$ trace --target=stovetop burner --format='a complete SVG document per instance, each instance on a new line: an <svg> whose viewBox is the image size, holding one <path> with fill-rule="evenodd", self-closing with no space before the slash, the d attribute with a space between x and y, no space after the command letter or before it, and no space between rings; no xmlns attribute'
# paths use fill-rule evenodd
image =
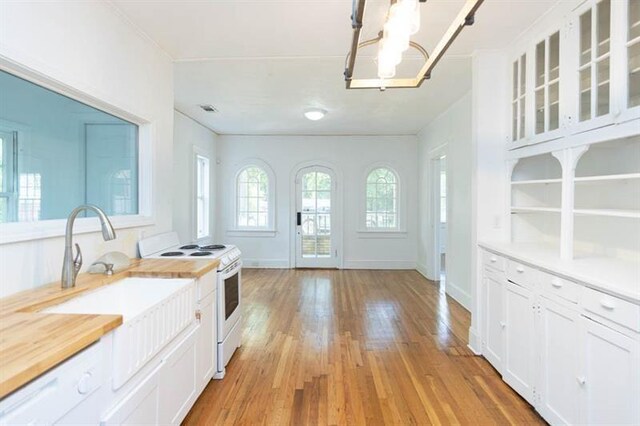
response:
<svg viewBox="0 0 640 426"><path fill-rule="evenodd" d="M220 250L226 248L226 247L227 246L214 244L215 245L209 245L200 247L200 250Z"/></svg>
<svg viewBox="0 0 640 426"><path fill-rule="evenodd" d="M207 256L212 255L212 252L208 251L198 251L200 252L195 252L190 254L190 256Z"/></svg>
<svg viewBox="0 0 640 426"><path fill-rule="evenodd" d="M175 257L182 256L185 254L182 252L178 251L175 251L171 252L166 252L161 254L161 256L166 257Z"/></svg>
<svg viewBox="0 0 640 426"><path fill-rule="evenodd" d="M185 245L180 247L180 249L189 250L195 249L199 249L199 246L194 244L188 244L190 245Z"/></svg>

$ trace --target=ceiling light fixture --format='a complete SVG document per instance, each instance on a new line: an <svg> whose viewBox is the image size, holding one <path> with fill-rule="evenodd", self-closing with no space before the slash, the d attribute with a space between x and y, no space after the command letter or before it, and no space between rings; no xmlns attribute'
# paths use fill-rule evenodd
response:
<svg viewBox="0 0 640 426"><path fill-rule="evenodd" d="M484 0L467 0L463 7L433 51L431 55L421 46L411 40L411 36L417 33L420 27L420 4L427 0L392 0L387 17L382 29L376 38L360 42L360 33L362 29L366 0L354 0L351 19L353 31L351 49L346 59L344 75L347 89L375 88L382 90L389 88L411 88L420 87L423 81L430 78L432 70L465 26L472 25L474 21L474 15ZM354 79L353 75L358 49L378 43L377 68L378 78L366 79ZM395 78L397 65L402 61L402 56L410 47L419 51L423 56L425 63L415 78Z"/></svg>
<svg viewBox="0 0 640 426"><path fill-rule="evenodd" d="M318 108L313 108L305 111L304 114L306 118L312 121L317 121L321 119L326 115L326 111L322 109Z"/></svg>

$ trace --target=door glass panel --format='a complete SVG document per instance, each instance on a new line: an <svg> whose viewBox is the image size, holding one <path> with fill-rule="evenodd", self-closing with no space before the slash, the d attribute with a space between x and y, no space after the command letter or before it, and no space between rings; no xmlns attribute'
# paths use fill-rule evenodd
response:
<svg viewBox="0 0 640 426"><path fill-rule="evenodd" d="M536 121L535 125L536 129L536 134L544 132L545 111L544 100L544 86L536 91L535 101L536 105Z"/></svg>
<svg viewBox="0 0 640 426"><path fill-rule="evenodd" d="M550 85L548 89L549 103L549 131L559 129L559 81Z"/></svg>
<svg viewBox="0 0 640 426"><path fill-rule="evenodd" d="M518 138L518 102L516 101L512 103L512 141L516 141Z"/></svg>
<svg viewBox="0 0 640 426"><path fill-rule="evenodd" d="M520 138L524 137L525 131L525 99L523 96L520 100L520 121L519 125L520 129L519 130Z"/></svg>
<svg viewBox="0 0 640 426"><path fill-rule="evenodd" d="M541 41L543 42L538 43L536 47L536 51L535 64L536 72L535 76L536 82L536 87L539 87L545 84L545 41Z"/></svg>
<svg viewBox="0 0 640 426"><path fill-rule="evenodd" d="M585 65L591 61L591 41L592 33L591 29L592 25L592 14L591 9L580 16L580 65Z"/></svg>
<svg viewBox="0 0 640 426"><path fill-rule="evenodd" d="M521 58L520 63L521 61L520 68L520 95L523 97L526 91L526 55L522 55Z"/></svg>
<svg viewBox="0 0 640 426"><path fill-rule="evenodd" d="M591 69L592 68L588 67L580 71L580 121L584 121L591 118Z"/></svg>
<svg viewBox="0 0 640 426"><path fill-rule="evenodd" d="M302 176L302 218L301 229L302 245L301 249L303 258L327 258L331 256L331 189L332 187L331 176L325 173L315 171L306 173Z"/></svg>
<svg viewBox="0 0 640 426"><path fill-rule="evenodd" d="M629 24L628 39L631 40L640 37L640 1L636 0L628 0L628 26Z"/></svg>
<svg viewBox="0 0 640 426"><path fill-rule="evenodd" d="M628 106L632 107L640 105L640 39L635 44L631 45L628 49L628 102ZM640 4L640 1L635 2Z"/></svg>
<svg viewBox="0 0 640 426"><path fill-rule="evenodd" d="M611 5L610 0L604 0L597 4L597 56L599 57L609 52L610 46L610 29L611 15L610 17Z"/></svg>
<svg viewBox="0 0 640 426"><path fill-rule="evenodd" d="M640 0L628 0L628 45L627 49L628 59L628 107L634 107L640 105Z"/></svg>
<svg viewBox="0 0 640 426"><path fill-rule="evenodd" d="M513 62L513 78L512 99L515 100L518 98L518 61Z"/></svg>
<svg viewBox="0 0 640 426"><path fill-rule="evenodd" d="M609 113L609 106L610 102L609 97L610 92L609 77L609 57L598 62L597 67L597 82L598 86L597 93L597 116L605 115Z"/></svg>
<svg viewBox="0 0 640 426"><path fill-rule="evenodd" d="M549 75L548 80L552 81L559 78L559 67L560 63L559 59L560 55L560 39L559 32L555 32L549 39Z"/></svg>

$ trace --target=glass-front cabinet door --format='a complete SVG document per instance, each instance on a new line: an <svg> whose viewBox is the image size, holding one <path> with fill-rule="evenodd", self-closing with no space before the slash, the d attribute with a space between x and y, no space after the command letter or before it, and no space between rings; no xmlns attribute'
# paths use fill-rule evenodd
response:
<svg viewBox="0 0 640 426"><path fill-rule="evenodd" d="M573 25L577 33L577 70L578 84L576 122L574 130L578 132L612 123L611 58L611 0L589 0L576 10L577 18Z"/></svg>
<svg viewBox="0 0 640 426"><path fill-rule="evenodd" d="M560 69L561 65L560 56L561 49L560 40L560 31L556 31L536 44L534 54L534 99L535 103L534 132L536 141L551 139L558 136L561 125Z"/></svg>
<svg viewBox="0 0 640 426"><path fill-rule="evenodd" d="M625 33L624 35L625 49L624 53L626 58L624 81L624 97L625 113L623 119L637 118L640 117L640 0L626 0L624 7L624 23Z"/></svg>
<svg viewBox="0 0 640 426"><path fill-rule="evenodd" d="M511 99L512 107L511 121L512 121L511 141L515 143L523 142L526 136L526 91L527 87L526 80L527 76L526 69L527 67L526 54L523 54L514 61L512 67L512 95Z"/></svg>

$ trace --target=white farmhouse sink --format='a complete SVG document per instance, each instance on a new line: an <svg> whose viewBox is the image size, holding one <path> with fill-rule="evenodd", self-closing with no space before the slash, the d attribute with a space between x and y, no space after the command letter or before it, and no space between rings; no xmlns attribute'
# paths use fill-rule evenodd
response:
<svg viewBox="0 0 640 426"><path fill-rule="evenodd" d="M148 362L177 335L195 321L196 285L193 279L127 278L81 295L61 304L46 309L41 312L48 313L73 314L118 314L123 316L123 324L114 330L113 347L114 364L113 375L113 388L118 389Z"/></svg>

